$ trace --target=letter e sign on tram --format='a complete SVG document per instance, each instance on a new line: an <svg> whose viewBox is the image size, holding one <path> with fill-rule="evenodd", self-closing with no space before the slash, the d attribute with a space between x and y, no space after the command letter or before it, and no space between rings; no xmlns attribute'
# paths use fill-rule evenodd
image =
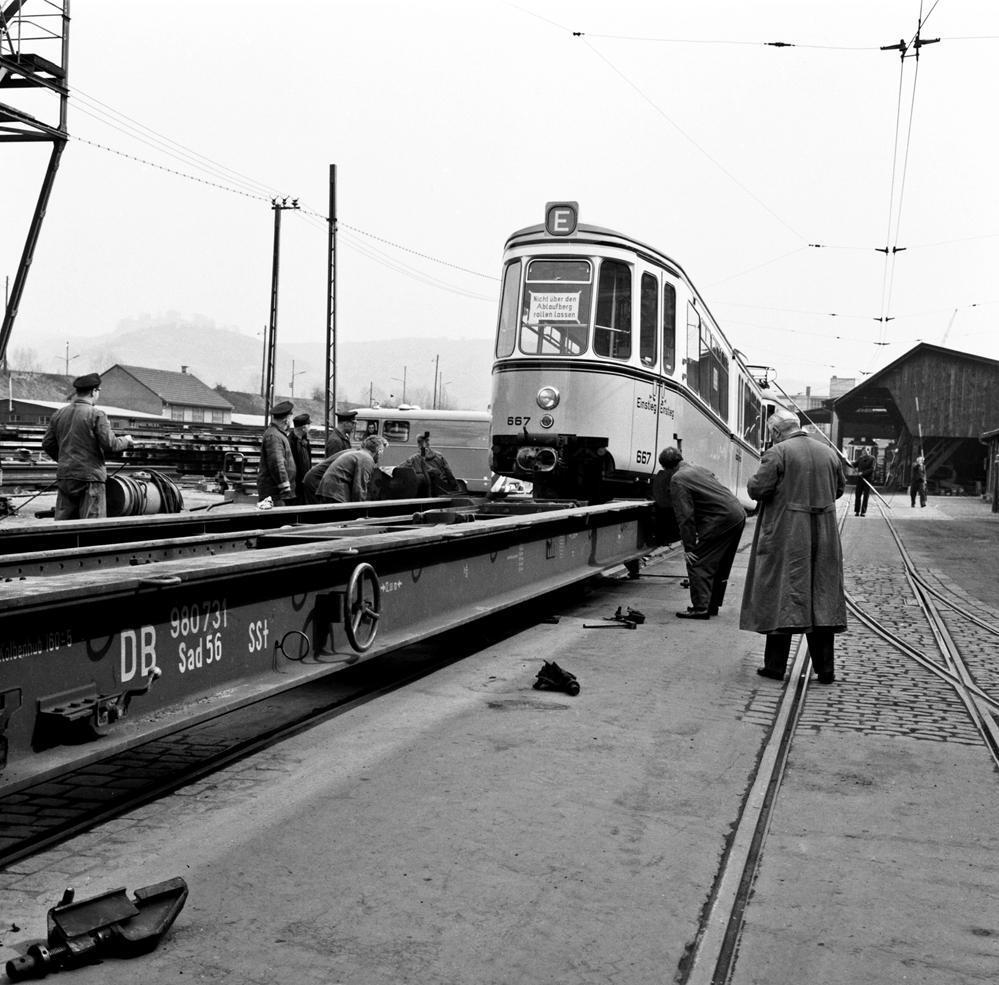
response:
<svg viewBox="0 0 999 985"><path fill-rule="evenodd" d="M578 202L551 202L546 204L545 211L545 228L548 235L562 237L573 235L576 231L578 220Z"/></svg>

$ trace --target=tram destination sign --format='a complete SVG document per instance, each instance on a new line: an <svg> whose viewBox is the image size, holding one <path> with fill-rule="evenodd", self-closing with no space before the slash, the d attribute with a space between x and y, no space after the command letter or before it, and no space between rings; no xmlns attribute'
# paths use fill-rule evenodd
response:
<svg viewBox="0 0 999 985"><path fill-rule="evenodd" d="M576 231L578 223L578 202L548 202L545 208L545 227L547 234L551 236L564 237L573 235Z"/></svg>

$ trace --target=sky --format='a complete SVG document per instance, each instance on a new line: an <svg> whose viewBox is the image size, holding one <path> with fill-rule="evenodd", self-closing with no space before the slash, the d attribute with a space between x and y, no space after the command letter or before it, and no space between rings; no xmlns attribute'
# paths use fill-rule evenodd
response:
<svg viewBox="0 0 999 985"><path fill-rule="evenodd" d="M177 312L254 336L269 322L275 196L298 200L300 209L282 211L279 343L325 339L329 166L337 165L337 323L343 341L408 337L488 339L494 335L503 244L512 231L541 222L546 201L578 200L581 221L631 234L681 263L732 343L753 363L770 365L787 392L828 392L830 377L863 379L923 341L998 359L999 198L996 194L999 5L993 0L550 0L86 0L76 0L70 30L70 132L9 348L36 348L45 337L101 335L128 318ZM0 278L13 278L46 162L48 145L3 142L0 146ZM878 49L915 38L922 12L920 58ZM58 370L63 352L42 349L43 368ZM402 376L386 344L385 376ZM37 116L53 120L53 102L37 101ZM41 12L44 0L27 0L25 11Z"/></svg>

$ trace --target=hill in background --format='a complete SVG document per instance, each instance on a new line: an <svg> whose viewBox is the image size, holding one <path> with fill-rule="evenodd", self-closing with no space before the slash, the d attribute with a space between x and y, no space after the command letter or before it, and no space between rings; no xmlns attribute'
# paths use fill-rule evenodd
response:
<svg viewBox="0 0 999 985"><path fill-rule="evenodd" d="M70 377L93 371L103 372L116 363L179 371L183 367L211 387L221 386L232 391L259 393L263 361L263 339L217 326L209 319L172 314L155 318L148 316L124 320L114 332L99 337L35 337L26 342L14 336L9 354L10 367L16 370L52 373L65 378L67 345ZM337 402L368 406L369 400L406 402L428 407L433 406L435 363L439 355L441 391L437 406L485 411L490 401L491 339L402 338L384 341L350 341L337 344ZM323 400L325 388L325 342L281 344L279 327L275 388L278 395Z"/></svg>

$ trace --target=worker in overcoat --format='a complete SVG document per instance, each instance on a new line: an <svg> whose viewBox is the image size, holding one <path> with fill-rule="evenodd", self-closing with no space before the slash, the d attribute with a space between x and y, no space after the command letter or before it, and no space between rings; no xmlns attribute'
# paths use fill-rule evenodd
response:
<svg viewBox="0 0 999 985"><path fill-rule="evenodd" d="M271 408L271 423L265 428L262 438L257 483L259 501L270 497L274 507L293 502L295 495L296 467L288 437L293 404L285 399Z"/></svg>
<svg viewBox="0 0 999 985"><path fill-rule="evenodd" d="M361 448L347 451L334 455L319 484L317 491L317 499L321 502L360 502L368 499L370 482L383 447L382 439L376 436L368 436L363 440Z"/></svg>
<svg viewBox="0 0 999 985"><path fill-rule="evenodd" d="M746 578L739 628L767 635L763 667L756 671L762 676L783 680L793 634L806 633L812 665L821 684L834 683L834 635L845 630L847 624L841 547L835 502L845 491L845 474L840 457L831 447L806 435L793 413L779 407L766 423L775 443L764 453L758 471L747 482L748 495L760 504Z"/></svg>

